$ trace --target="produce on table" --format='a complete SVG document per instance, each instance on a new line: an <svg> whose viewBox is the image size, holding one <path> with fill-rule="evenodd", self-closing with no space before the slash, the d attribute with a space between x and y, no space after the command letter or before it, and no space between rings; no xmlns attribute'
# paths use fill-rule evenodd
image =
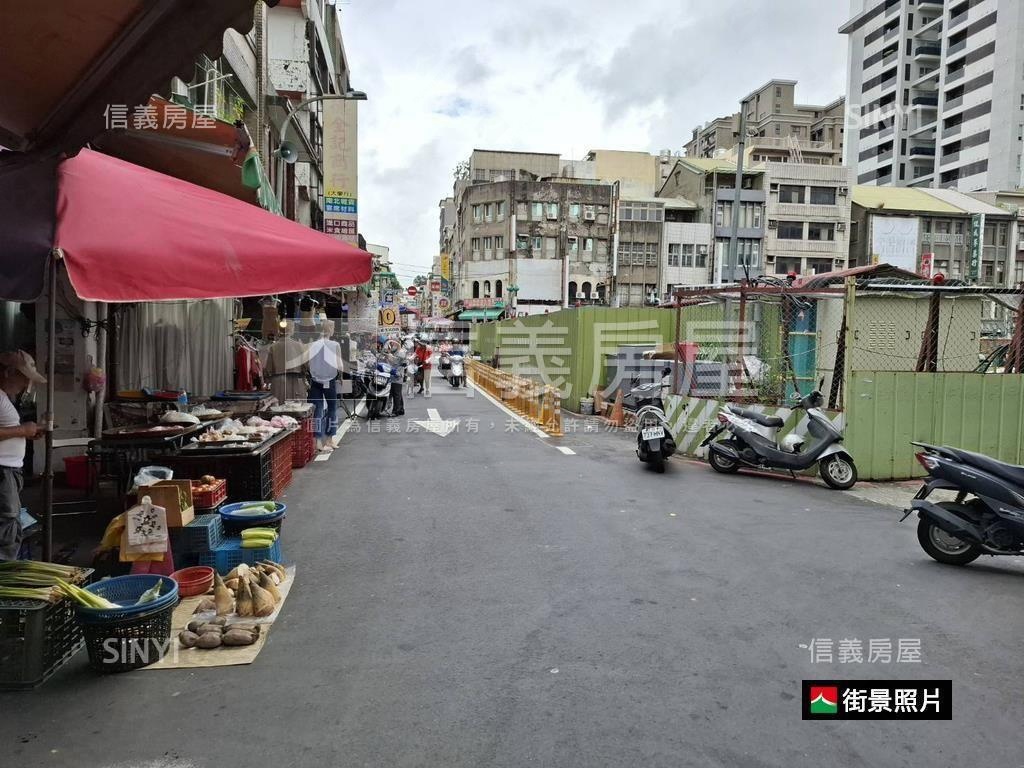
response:
<svg viewBox="0 0 1024 768"><path fill-rule="evenodd" d="M241 531L241 537L242 541L241 546L246 549L269 548L275 543L278 537L277 531L271 528L254 527Z"/></svg>
<svg viewBox="0 0 1024 768"><path fill-rule="evenodd" d="M225 626L211 623L193 627L198 622L191 622L188 629L179 632L179 643L186 648L214 649L222 646L233 647L252 645L261 634L261 626L250 624L242 624Z"/></svg>
<svg viewBox="0 0 1024 768"><path fill-rule="evenodd" d="M186 648L191 648L195 646L199 639L199 635L189 630L184 630L179 635L179 640L182 646Z"/></svg>
<svg viewBox="0 0 1024 768"><path fill-rule="evenodd" d="M232 628L225 632L222 637L222 643L226 646L244 646L253 644L256 639L256 635L239 629Z"/></svg>
<svg viewBox="0 0 1024 768"><path fill-rule="evenodd" d="M253 597L249 585L248 580L243 580L240 587L239 597L236 601L236 612L238 616L248 617L254 615L254 608Z"/></svg>
<svg viewBox="0 0 1024 768"><path fill-rule="evenodd" d="M255 617L265 617L271 615L274 611L276 607L275 599L272 594L252 581L248 586L252 593L254 612Z"/></svg>
<svg viewBox="0 0 1024 768"><path fill-rule="evenodd" d="M222 643L220 631L212 631L200 635L195 645L199 648L210 649L219 647Z"/></svg>
<svg viewBox="0 0 1024 768"><path fill-rule="evenodd" d="M63 582L67 582L69 586L76 582L84 581L87 571L71 566L33 561L0 561L0 598L9 599L27 599L57 602L67 595L66 591L59 585Z"/></svg>
<svg viewBox="0 0 1024 768"><path fill-rule="evenodd" d="M266 572L260 572L259 579L260 587L270 593L276 603L281 603L282 597L277 587L271 578Z"/></svg>

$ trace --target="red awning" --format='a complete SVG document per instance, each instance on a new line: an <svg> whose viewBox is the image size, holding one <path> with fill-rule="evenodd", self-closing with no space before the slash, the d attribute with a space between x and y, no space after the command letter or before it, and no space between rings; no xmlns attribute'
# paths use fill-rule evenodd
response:
<svg viewBox="0 0 1024 768"><path fill-rule="evenodd" d="M76 157L61 162L57 172L57 220L54 245L62 250L72 285L83 300L121 302L220 298L294 292L362 284L370 279L372 268L370 254L341 241L222 194L84 148Z"/></svg>

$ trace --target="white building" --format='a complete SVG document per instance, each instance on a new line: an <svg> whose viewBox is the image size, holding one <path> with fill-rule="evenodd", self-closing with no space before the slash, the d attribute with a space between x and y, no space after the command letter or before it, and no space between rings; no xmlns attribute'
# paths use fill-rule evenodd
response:
<svg viewBox="0 0 1024 768"><path fill-rule="evenodd" d="M851 0L851 19L839 29L850 38L847 101L850 123L846 132L845 163L855 168L858 184L910 186L954 187L964 191L991 189L1010 190L1024 186L1022 159L1024 148L1024 2L1016 0Z"/></svg>

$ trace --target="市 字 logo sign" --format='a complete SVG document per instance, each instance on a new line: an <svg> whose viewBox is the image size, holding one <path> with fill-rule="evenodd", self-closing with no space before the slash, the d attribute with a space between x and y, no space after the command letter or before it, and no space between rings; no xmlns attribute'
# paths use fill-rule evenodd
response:
<svg viewBox="0 0 1024 768"><path fill-rule="evenodd" d="M834 715L838 713L838 688L830 686L811 686L808 694L809 698L809 713L819 715Z"/></svg>

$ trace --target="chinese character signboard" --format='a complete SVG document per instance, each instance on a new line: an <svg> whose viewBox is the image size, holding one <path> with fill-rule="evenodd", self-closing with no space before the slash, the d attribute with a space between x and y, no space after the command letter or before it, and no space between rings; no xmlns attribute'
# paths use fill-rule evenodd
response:
<svg viewBox="0 0 1024 768"><path fill-rule="evenodd" d="M440 269L442 277L446 280L451 280L451 259L449 254L441 254L440 259Z"/></svg>
<svg viewBox="0 0 1024 768"><path fill-rule="evenodd" d="M493 308L501 304L501 300L496 298L467 298L462 301L464 309L486 309Z"/></svg>
<svg viewBox="0 0 1024 768"><path fill-rule="evenodd" d="M347 100L335 99L323 101L324 132L323 151L324 179L324 231L352 244L357 244L358 186L357 102Z"/></svg>
<svg viewBox="0 0 1024 768"><path fill-rule="evenodd" d="M967 276L968 281L972 283L977 282L979 275L982 256L983 238L985 219L985 214L972 215L971 222L970 246Z"/></svg>
<svg viewBox="0 0 1024 768"><path fill-rule="evenodd" d="M432 280L430 283L430 289L431 293L440 293L442 288L441 281L437 280Z"/></svg>
<svg viewBox="0 0 1024 768"><path fill-rule="evenodd" d="M802 684L802 720L841 720L864 719L891 720L952 720L952 685L950 680L859 680L804 680Z"/></svg>

